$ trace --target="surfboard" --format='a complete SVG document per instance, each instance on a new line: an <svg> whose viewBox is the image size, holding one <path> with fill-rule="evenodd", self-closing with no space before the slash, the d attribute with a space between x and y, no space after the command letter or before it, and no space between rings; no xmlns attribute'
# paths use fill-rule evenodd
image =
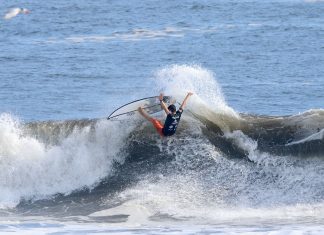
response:
<svg viewBox="0 0 324 235"><path fill-rule="evenodd" d="M144 107L142 108L149 114L153 114L158 112L161 111L161 107L159 99L159 96L151 96L153 97L148 97L133 101L122 106L113 111L107 118L109 120L113 119L115 120L120 117L125 117L134 115L138 110L136 110L140 107ZM164 96L163 99L167 106L176 102L176 100L170 96Z"/></svg>

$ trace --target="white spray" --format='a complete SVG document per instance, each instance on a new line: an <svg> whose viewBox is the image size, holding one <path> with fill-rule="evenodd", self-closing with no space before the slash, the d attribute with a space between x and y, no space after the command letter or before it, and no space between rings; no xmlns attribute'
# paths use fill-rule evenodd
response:
<svg viewBox="0 0 324 235"><path fill-rule="evenodd" d="M131 127L120 129L117 122L100 121L96 124L94 134L89 126L80 129L76 129L67 137L61 140L59 145L49 146L45 145L42 141L31 136L24 135L22 131L22 126L18 120L7 114L1 114L0 120L0 207L8 207L15 206L22 198L27 199L36 199L48 197L57 193L67 194L84 187L90 187L111 173L112 169L112 164L114 160L121 160L118 154L124 143L124 140L129 134Z"/></svg>
<svg viewBox="0 0 324 235"><path fill-rule="evenodd" d="M180 101L186 94L189 91L193 92L196 95L195 100L198 101L203 102L216 112L226 112L231 114L236 115L233 109L227 106L220 87L215 78L215 75L210 71L197 65L174 65L157 71L154 77L158 90L163 91L167 94L172 94Z"/></svg>

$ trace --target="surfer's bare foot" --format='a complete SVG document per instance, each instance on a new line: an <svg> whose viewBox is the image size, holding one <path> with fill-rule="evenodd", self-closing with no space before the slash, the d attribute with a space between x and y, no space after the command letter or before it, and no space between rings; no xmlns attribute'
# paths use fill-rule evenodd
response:
<svg viewBox="0 0 324 235"><path fill-rule="evenodd" d="M140 107L139 106L138 110L143 116L143 109L144 108Z"/></svg>

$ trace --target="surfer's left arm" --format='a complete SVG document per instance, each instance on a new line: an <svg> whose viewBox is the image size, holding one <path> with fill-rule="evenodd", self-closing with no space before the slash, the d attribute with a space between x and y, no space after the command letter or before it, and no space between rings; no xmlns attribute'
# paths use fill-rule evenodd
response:
<svg viewBox="0 0 324 235"><path fill-rule="evenodd" d="M191 95L192 97L193 93L192 92L188 92L188 93L182 103L179 109L183 110L184 106L185 107L188 100Z"/></svg>
<svg viewBox="0 0 324 235"><path fill-rule="evenodd" d="M167 107L163 100L163 93L161 93L159 97L161 107L165 112L167 114L167 116L170 112Z"/></svg>

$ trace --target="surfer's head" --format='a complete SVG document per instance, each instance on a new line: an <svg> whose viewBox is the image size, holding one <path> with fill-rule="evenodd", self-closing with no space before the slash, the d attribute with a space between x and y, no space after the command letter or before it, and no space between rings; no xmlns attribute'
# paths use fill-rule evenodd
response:
<svg viewBox="0 0 324 235"><path fill-rule="evenodd" d="M173 113L177 112L176 111L176 109L175 105L172 104L168 106L168 110Z"/></svg>

